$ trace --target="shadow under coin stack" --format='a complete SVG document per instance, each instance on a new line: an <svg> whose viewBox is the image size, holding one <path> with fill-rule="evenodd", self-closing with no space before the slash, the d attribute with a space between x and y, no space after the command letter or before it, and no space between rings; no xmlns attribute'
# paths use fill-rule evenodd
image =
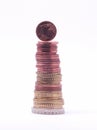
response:
<svg viewBox="0 0 97 130"><path fill-rule="evenodd" d="M34 97L33 102L34 100L34 105L32 109L33 114L34 113L41 114L62 114L64 113L63 104L64 106L64 101L62 97L62 89L61 80L62 76L61 74L60 63L59 56L57 53L57 42L49 41L51 40L55 37L56 33L56 28L53 23L52 23L48 21L45 21L41 23L37 26L36 32L37 36L43 41L39 41L37 45L36 59L37 63L36 68L37 66L37 80L35 86Z"/></svg>

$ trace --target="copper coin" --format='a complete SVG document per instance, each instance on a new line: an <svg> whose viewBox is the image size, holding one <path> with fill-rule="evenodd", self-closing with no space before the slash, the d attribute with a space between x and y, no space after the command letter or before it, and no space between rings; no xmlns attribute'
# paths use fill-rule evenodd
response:
<svg viewBox="0 0 97 130"><path fill-rule="evenodd" d="M41 22L39 25L38 25L36 29L36 33L39 39L43 41L48 41L52 40L55 36L57 31L55 26L52 22L46 21Z"/></svg>
<svg viewBox="0 0 97 130"><path fill-rule="evenodd" d="M58 42L54 41L48 42L50 41L39 41L37 44L37 46L44 46L46 43L47 47L48 45L51 46L57 46Z"/></svg>
<svg viewBox="0 0 97 130"><path fill-rule="evenodd" d="M39 48L38 46L37 51L49 50L50 51L57 51L57 48L56 47L46 48Z"/></svg>
<svg viewBox="0 0 97 130"><path fill-rule="evenodd" d="M48 59L45 63L45 61L43 62L44 61L40 62L37 60L37 68L38 66L46 68L51 67L52 68L53 66L53 68L57 66L59 67L59 62L50 62L49 61ZM47 63L47 61L49 62L49 63ZM46 65L46 66L45 67L45 65Z"/></svg>
<svg viewBox="0 0 97 130"><path fill-rule="evenodd" d="M57 47L57 43L55 42L41 42L43 43L39 43L38 42L37 47L45 48L56 47Z"/></svg>
<svg viewBox="0 0 97 130"><path fill-rule="evenodd" d="M56 55L56 52L37 52L36 55L44 55L42 56L47 55Z"/></svg>
<svg viewBox="0 0 97 130"><path fill-rule="evenodd" d="M51 63L53 62L57 63L55 62L60 62L59 58L57 59L37 59L36 61L40 63L43 62L43 63L47 62Z"/></svg>
<svg viewBox="0 0 97 130"><path fill-rule="evenodd" d="M56 49L52 48L54 49L47 48L49 49L38 49L38 52L56 52Z"/></svg>
<svg viewBox="0 0 97 130"><path fill-rule="evenodd" d="M47 55L43 56L39 55L41 56L36 56L36 59L56 59L60 58L56 55L49 55L45 56Z"/></svg>
<svg viewBox="0 0 97 130"><path fill-rule="evenodd" d="M57 51L57 46L43 47L39 46L38 45L37 49L56 49Z"/></svg>
<svg viewBox="0 0 97 130"><path fill-rule="evenodd" d="M57 53L57 50L54 48L50 49L52 48L43 49L45 48L41 49L37 49L37 52L43 52L41 53L46 52L48 53L53 52Z"/></svg>
<svg viewBox="0 0 97 130"><path fill-rule="evenodd" d="M56 44L48 43L50 44L46 43L42 43L44 44L37 44L37 47L40 48L51 48L53 47L57 48L57 45Z"/></svg>
<svg viewBox="0 0 97 130"><path fill-rule="evenodd" d="M48 62L50 61L46 62L38 62L37 60L37 65L45 65L49 67L52 66L54 69L53 64L59 65L61 63L57 62Z"/></svg>
<svg viewBox="0 0 97 130"><path fill-rule="evenodd" d="M62 88L60 87L41 87L43 86L40 87L36 86L35 89L37 91L61 91Z"/></svg>
<svg viewBox="0 0 97 130"><path fill-rule="evenodd" d="M51 53L45 54L37 52L36 55L36 57L43 57L44 59L44 57L48 58L52 56L53 57L57 57L55 56L59 57L59 55L55 53L49 52Z"/></svg>
<svg viewBox="0 0 97 130"><path fill-rule="evenodd" d="M43 49L42 50L44 49L48 49L53 50L53 49L57 51L57 47L55 46L51 46L53 47L37 47L37 50Z"/></svg>
<svg viewBox="0 0 97 130"><path fill-rule="evenodd" d="M58 83L60 84L54 85L41 85L37 83L39 82L36 82L35 85L37 87L49 87L54 88L52 87L57 87L61 88L62 86L62 84Z"/></svg>
<svg viewBox="0 0 97 130"><path fill-rule="evenodd" d="M54 68L49 67L47 68L48 67L42 68L43 67L38 67L37 70L41 72L43 71L52 72L52 73L60 70L59 66L58 68L56 68L58 67Z"/></svg>
<svg viewBox="0 0 97 130"><path fill-rule="evenodd" d="M47 69L47 68L51 69L52 67L57 68L61 67L58 65L55 65L51 66L53 65L48 66L42 65L36 65L37 68L43 68Z"/></svg>
<svg viewBox="0 0 97 130"><path fill-rule="evenodd" d="M60 75L60 73L49 73L45 72L45 73L36 72L36 74L45 75L45 74L50 76L55 75Z"/></svg>
<svg viewBox="0 0 97 130"><path fill-rule="evenodd" d="M52 57L51 55L51 59L49 56L48 58L44 57L45 58L41 57L36 57L36 60L53 60L58 59L59 61L59 57Z"/></svg>
<svg viewBox="0 0 97 130"><path fill-rule="evenodd" d="M44 70L38 69L37 71L41 73L41 72L44 73L60 73L62 71L60 69L56 70Z"/></svg>
<svg viewBox="0 0 97 130"><path fill-rule="evenodd" d="M58 59L48 59L50 60L47 59L45 60L37 60L37 65L39 62L39 64L43 63L44 64L50 64L48 65L53 64L55 64L53 63L58 64L60 63L60 60Z"/></svg>

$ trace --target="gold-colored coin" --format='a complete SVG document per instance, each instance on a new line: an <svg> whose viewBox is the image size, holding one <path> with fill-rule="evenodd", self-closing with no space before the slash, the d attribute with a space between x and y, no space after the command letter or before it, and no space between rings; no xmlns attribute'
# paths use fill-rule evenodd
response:
<svg viewBox="0 0 97 130"><path fill-rule="evenodd" d="M55 105L59 105L57 106L61 105L65 105L64 104L63 102L47 102L46 103L44 102L39 103L41 102L34 102L36 101L32 102L35 104L33 105L50 105L48 106Z"/></svg>
<svg viewBox="0 0 97 130"><path fill-rule="evenodd" d="M45 74L39 73L41 74L37 74L37 76L42 77L48 77L46 78L50 77L54 77L58 76L62 77L62 75L60 74L52 74L54 73L49 74Z"/></svg>
<svg viewBox="0 0 97 130"><path fill-rule="evenodd" d="M57 102L59 101L34 101L34 103L43 104L41 103L48 104L46 103L53 104L60 105L64 105L64 102L63 101Z"/></svg>
<svg viewBox="0 0 97 130"><path fill-rule="evenodd" d="M56 98L61 97L62 97L62 92L60 91L50 91L52 92L46 91L34 91L35 96L36 98L39 97L37 98L48 97L58 97Z"/></svg>
<svg viewBox="0 0 97 130"><path fill-rule="evenodd" d="M64 102L59 102L47 101L49 102L43 101L34 101L34 104L40 105L43 104L49 104L60 105L64 105Z"/></svg>
<svg viewBox="0 0 97 130"><path fill-rule="evenodd" d="M56 84L56 85L60 83L60 81L56 80L54 81L37 81L38 84L41 85L43 84L44 86L45 84L50 85L48 84L52 85Z"/></svg>
<svg viewBox="0 0 97 130"><path fill-rule="evenodd" d="M42 82L55 82L53 81L57 82L56 81L60 82L61 81L61 77L57 76L55 77L50 77L52 78L48 77L50 78L45 77L47 78L39 77L37 77L37 81Z"/></svg>
<svg viewBox="0 0 97 130"><path fill-rule="evenodd" d="M60 102L64 100L61 98L53 99L55 98L35 98L32 100L37 101L43 101L50 102L48 101L52 102L50 101L55 102Z"/></svg>
<svg viewBox="0 0 97 130"><path fill-rule="evenodd" d="M55 88L55 87L59 88L63 85L60 83L56 85L49 85L45 84L47 85L42 84L44 85L39 85L37 81L35 84L35 86L42 87L48 87ZM58 89L58 91L59 91L59 90Z"/></svg>
<svg viewBox="0 0 97 130"><path fill-rule="evenodd" d="M34 93L38 93L38 94L42 93L43 95L43 93L50 94L61 94L59 93L63 94L62 93L61 91L49 91L51 92L45 91L34 91Z"/></svg>
<svg viewBox="0 0 97 130"><path fill-rule="evenodd" d="M36 97L32 100L61 100L63 98L61 97Z"/></svg>
<svg viewBox="0 0 97 130"><path fill-rule="evenodd" d="M35 98L49 98L47 97L54 98L61 98L63 96L52 95L46 96L44 95L40 96L42 95L36 96L35 94Z"/></svg>
<svg viewBox="0 0 97 130"><path fill-rule="evenodd" d="M63 106L61 105L49 104L38 104L33 106L35 107L33 108L46 108L50 109L59 108L63 108Z"/></svg>
<svg viewBox="0 0 97 130"><path fill-rule="evenodd" d="M55 72L51 73L46 72L48 73L37 72L36 71L37 75L42 76L46 76L44 77L49 76L62 75L58 72L59 73Z"/></svg>
<svg viewBox="0 0 97 130"><path fill-rule="evenodd" d="M56 75L45 75L47 74L43 75L39 74L41 75L37 75L37 78L48 79L55 79L57 78L61 79L62 77L62 76L58 74Z"/></svg>
<svg viewBox="0 0 97 130"><path fill-rule="evenodd" d="M50 98L48 97L53 98L61 98L63 96L60 94L61 95L57 94L35 94L35 98Z"/></svg>
<svg viewBox="0 0 97 130"><path fill-rule="evenodd" d="M39 104L45 103L45 104L49 103L50 104L64 104L64 100L61 98L56 99L50 98L34 98L33 101L34 99L34 103Z"/></svg>
<svg viewBox="0 0 97 130"><path fill-rule="evenodd" d="M64 107L60 106L45 106L41 105L43 106L34 106L34 108L40 108L53 109L60 109Z"/></svg>

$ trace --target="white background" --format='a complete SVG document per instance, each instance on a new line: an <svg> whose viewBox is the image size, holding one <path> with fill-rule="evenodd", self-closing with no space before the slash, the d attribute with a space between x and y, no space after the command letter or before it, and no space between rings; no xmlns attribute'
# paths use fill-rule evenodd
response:
<svg viewBox="0 0 97 130"><path fill-rule="evenodd" d="M97 1L95 0L0 0L0 130L57 130L87 130L97 130ZM48 20L53 22L56 26L58 31L55 41L59 41L58 48L58 53L60 56L62 73L63 77L62 83L63 87L63 95L65 102L64 109L65 107L65 114L63 115L56 116L36 115L31 113L31 108L33 105L33 93L35 85L36 77L36 69L35 67L36 63L35 58L36 48L36 44L38 40L35 33L35 29L38 23L45 20Z"/></svg>

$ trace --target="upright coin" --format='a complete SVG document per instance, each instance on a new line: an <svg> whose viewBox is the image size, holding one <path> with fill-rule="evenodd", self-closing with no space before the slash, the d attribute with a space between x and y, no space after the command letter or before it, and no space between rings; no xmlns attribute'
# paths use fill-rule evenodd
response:
<svg viewBox="0 0 97 130"><path fill-rule="evenodd" d="M48 21L43 21L45 22L42 22L38 25L36 29L36 33L39 39L43 41L48 41L52 40L55 36L57 31L55 25L52 23Z"/></svg>

